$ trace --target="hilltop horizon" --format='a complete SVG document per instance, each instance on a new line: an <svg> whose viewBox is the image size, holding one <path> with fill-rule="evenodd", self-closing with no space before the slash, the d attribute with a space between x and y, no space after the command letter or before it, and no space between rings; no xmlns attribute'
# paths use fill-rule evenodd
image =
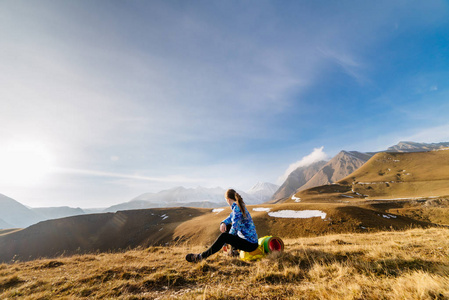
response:
<svg viewBox="0 0 449 300"><path fill-rule="evenodd" d="M207 188L199 186L192 188L178 186L152 193L154 192L149 192L138 195L130 199L125 199L117 204L94 208L86 207L78 207L74 208L67 205L48 207L32 207L23 205L21 201L0 194L0 205L4 213L0 215L0 228L26 227L39 221L70 216L95 213L114 212L121 210L167 207L194 207L213 208L226 206L223 197L225 188L219 187ZM374 152L364 153L353 151L341 150L337 155L327 161L314 162L323 156L320 154L308 155L292 165L299 165L298 169L290 174L282 186L266 183L258 182L246 191L237 190L242 194L246 203L250 205L259 204L266 202L274 203L288 199L296 192L324 184L333 183L359 168ZM392 146L381 152L415 152L448 149L449 142L429 143L421 143L406 141L401 141L397 144ZM290 179L298 170L310 172L309 178L302 183ZM319 162L314 170L308 168Z"/></svg>

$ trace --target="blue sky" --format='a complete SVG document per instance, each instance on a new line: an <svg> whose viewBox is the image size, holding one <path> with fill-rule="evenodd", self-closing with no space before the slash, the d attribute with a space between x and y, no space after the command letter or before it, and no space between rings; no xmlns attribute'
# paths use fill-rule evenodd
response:
<svg viewBox="0 0 449 300"><path fill-rule="evenodd" d="M234 187L245 191L258 181L277 182L291 164L318 152L330 158L341 150L378 151L404 140L423 142L449 141L449 40L449 5L447 1L35 1L0 1L0 115L0 192L30 206L58 206L103 207L127 201L145 192L154 192L177 186Z"/></svg>

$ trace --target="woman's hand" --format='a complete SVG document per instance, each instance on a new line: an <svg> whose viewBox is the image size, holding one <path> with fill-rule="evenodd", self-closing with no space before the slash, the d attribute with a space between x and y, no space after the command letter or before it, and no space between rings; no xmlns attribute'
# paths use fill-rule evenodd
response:
<svg viewBox="0 0 449 300"><path fill-rule="evenodd" d="M220 230L223 234L224 232L225 234L227 227L225 223L221 223L220 226Z"/></svg>

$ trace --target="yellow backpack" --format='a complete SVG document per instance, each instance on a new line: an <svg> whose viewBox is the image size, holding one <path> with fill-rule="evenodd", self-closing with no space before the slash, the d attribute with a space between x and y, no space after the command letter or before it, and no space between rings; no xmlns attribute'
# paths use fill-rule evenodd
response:
<svg viewBox="0 0 449 300"><path fill-rule="evenodd" d="M262 259L266 255L272 252L277 251L284 251L284 244L282 240L278 237L269 236L265 236L258 239L259 247L255 250L251 252L240 251L240 259L244 261L253 261Z"/></svg>

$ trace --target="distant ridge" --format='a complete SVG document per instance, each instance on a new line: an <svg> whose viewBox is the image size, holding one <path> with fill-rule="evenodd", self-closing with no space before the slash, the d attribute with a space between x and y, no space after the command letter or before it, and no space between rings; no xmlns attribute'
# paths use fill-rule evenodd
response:
<svg viewBox="0 0 449 300"><path fill-rule="evenodd" d="M402 141L395 145L390 147L385 151L390 152L422 152L442 149L449 148L449 142L433 143L420 143L408 141Z"/></svg>
<svg viewBox="0 0 449 300"><path fill-rule="evenodd" d="M264 182L258 182L258 183L254 185L251 189L247 191L247 194L251 195L256 198L261 203L265 202L271 199L271 198L274 194L279 188L280 186L275 184Z"/></svg>
<svg viewBox="0 0 449 300"><path fill-rule="evenodd" d="M378 153L364 165L356 171L338 182L340 185L350 185L353 191L370 199L374 199L383 198L388 199L393 198L436 197L449 195L449 149L448 150L420 152L388 152Z"/></svg>
<svg viewBox="0 0 449 300"><path fill-rule="evenodd" d="M289 197L299 191L322 185L333 183L347 176L360 167L371 157L371 154L354 151L341 151L328 162L322 161L312 164L306 167L301 167L291 173L283 184L273 196L270 203L275 203Z"/></svg>
<svg viewBox="0 0 449 300"><path fill-rule="evenodd" d="M341 151L322 167L307 183L300 187L297 191L299 191L314 187L333 183L347 176L359 168L371 158L370 154L354 151Z"/></svg>
<svg viewBox="0 0 449 300"><path fill-rule="evenodd" d="M153 208L172 207L196 207L205 208L222 207L227 205L224 196L226 189L220 187L210 188L201 187L193 188L187 188L181 186L170 189L161 191L157 193L145 193L127 202L112 206L104 210L106 212L115 212L120 210L139 209ZM237 191L243 198L246 204L258 204L267 201L272 194L272 191L275 187L275 185L267 183L262 183L258 185L257 184L247 193L239 190Z"/></svg>
<svg viewBox="0 0 449 300"><path fill-rule="evenodd" d="M35 224L43 219L41 216L15 200L4 195L0 194L0 217L3 221L3 226L7 226L8 224L13 227L20 228L26 227L32 224Z"/></svg>
<svg viewBox="0 0 449 300"><path fill-rule="evenodd" d="M202 187L192 188L187 188L180 186L154 193L144 193L127 202L112 206L104 210L106 212L113 212L121 210L151 208L174 207L216 207L225 205L224 198L224 189L219 187L213 188L206 188Z"/></svg>
<svg viewBox="0 0 449 300"><path fill-rule="evenodd" d="M85 211L80 208L74 208L66 206L62 206L64 207L47 207L31 208L31 210L41 215L46 219L54 219L72 216L85 214Z"/></svg>
<svg viewBox="0 0 449 300"><path fill-rule="evenodd" d="M326 161L319 161L306 166L300 167L295 170L291 173L289 175L283 184L279 188L272 197L270 203L275 203L280 200L291 196L299 188L305 184L325 165L326 165Z"/></svg>
<svg viewBox="0 0 449 300"><path fill-rule="evenodd" d="M361 167L351 174L335 183L316 187L301 191L295 194L295 199L300 198L302 203L333 202L358 203L375 200L380 201L395 201L439 199L446 199L449 195L449 150L442 150L438 151L414 152L381 152L376 154ZM291 199L284 202L295 202Z"/></svg>
<svg viewBox="0 0 449 300"><path fill-rule="evenodd" d="M1 219L0 220L0 229L4 229L13 228L14 226L8 223Z"/></svg>
<svg viewBox="0 0 449 300"><path fill-rule="evenodd" d="M87 214L110 212L114 212L122 210L129 210L153 208L182 207L188 207L209 208L222 207L227 205L224 197L225 189L219 187L215 188L205 188L201 187L193 188L176 187L171 189L162 191L158 193L146 193L139 196L130 201L109 207L109 208L88 209L74 208L65 206L61 207L42 207L34 208L25 206L13 199L0 194L0 229L17 228L24 228L45 220L62 218ZM247 193L239 191L247 204L258 204L266 201L270 198L277 186L270 183L258 183Z"/></svg>
<svg viewBox="0 0 449 300"><path fill-rule="evenodd" d="M358 169L374 155L377 153L386 152L422 152L449 149L449 142L431 143L422 143L407 141L402 141L397 144L388 148L387 150L378 152L369 152L365 153L356 151L342 151L335 156L318 170L317 170L315 174L305 182L301 180L295 180L294 178L298 176L297 173L292 172L292 178L288 178L281 186L277 192L273 196L270 203L274 203L285 200L285 199L298 192L323 185L334 183L347 176ZM302 172L299 167L296 172Z"/></svg>
<svg viewBox="0 0 449 300"><path fill-rule="evenodd" d="M24 228L42 221L70 216L86 214L81 208L60 207L48 207L34 208L28 207L15 200L4 195L0 194L0 229L17 228Z"/></svg>

